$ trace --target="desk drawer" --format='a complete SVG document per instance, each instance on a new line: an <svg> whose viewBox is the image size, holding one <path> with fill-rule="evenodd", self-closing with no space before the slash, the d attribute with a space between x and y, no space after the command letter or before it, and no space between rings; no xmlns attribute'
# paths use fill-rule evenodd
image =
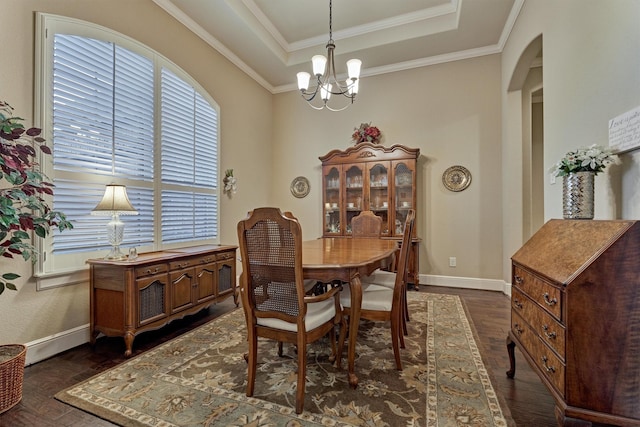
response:
<svg viewBox="0 0 640 427"><path fill-rule="evenodd" d="M561 316L562 310L561 306L562 304L561 293L560 289L534 276L528 272L518 267L514 267L514 271L513 284L529 297L557 319L563 321Z"/></svg>
<svg viewBox="0 0 640 427"><path fill-rule="evenodd" d="M549 381L564 399L565 393L565 365L552 350L543 343L541 339L526 323L518 314L512 311L512 332L520 341L524 348L520 348L522 352L528 354L537 368Z"/></svg>
<svg viewBox="0 0 640 427"><path fill-rule="evenodd" d="M565 327L559 322L518 290L517 288L512 288L512 310L518 313L522 318L533 330L536 334L554 350L563 361L565 360Z"/></svg>

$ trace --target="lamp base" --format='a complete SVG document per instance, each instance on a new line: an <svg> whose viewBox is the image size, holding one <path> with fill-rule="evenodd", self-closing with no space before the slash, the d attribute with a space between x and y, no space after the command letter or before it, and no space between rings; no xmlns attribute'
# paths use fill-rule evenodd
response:
<svg viewBox="0 0 640 427"><path fill-rule="evenodd" d="M119 246L113 246L111 250L104 258L106 260L126 260L127 256L123 253L120 250Z"/></svg>

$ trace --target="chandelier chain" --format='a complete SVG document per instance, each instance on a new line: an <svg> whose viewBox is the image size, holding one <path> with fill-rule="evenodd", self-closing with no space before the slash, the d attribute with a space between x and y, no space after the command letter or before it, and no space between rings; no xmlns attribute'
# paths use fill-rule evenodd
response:
<svg viewBox="0 0 640 427"><path fill-rule="evenodd" d="M329 3L330 3L329 18L329 43L333 43L332 34L332 0L330 0Z"/></svg>

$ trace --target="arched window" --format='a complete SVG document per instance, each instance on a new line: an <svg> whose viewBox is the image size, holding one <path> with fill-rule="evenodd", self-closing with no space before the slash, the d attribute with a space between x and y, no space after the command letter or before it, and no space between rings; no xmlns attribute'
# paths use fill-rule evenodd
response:
<svg viewBox="0 0 640 427"><path fill-rule="evenodd" d="M53 208L65 213L75 229L55 233L41 243L42 255L35 275L42 277L83 268L87 258L100 257L109 247L106 231L107 218L89 214L102 197L106 184L125 184L129 198L139 215L120 217L126 225L122 248L135 246L141 252L205 243L219 243L218 208L219 108L209 95L184 71L144 45L106 28L78 20L45 14L38 14L39 61L37 65L39 86L36 90L39 119L49 146L53 149L52 159L43 159L44 172L55 183Z"/></svg>

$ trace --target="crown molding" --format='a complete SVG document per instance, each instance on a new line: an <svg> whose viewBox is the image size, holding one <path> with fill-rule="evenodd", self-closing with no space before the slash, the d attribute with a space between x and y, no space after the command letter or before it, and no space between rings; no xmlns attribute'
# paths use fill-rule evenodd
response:
<svg viewBox="0 0 640 427"><path fill-rule="evenodd" d="M155 3L169 14L221 54L259 84L271 93L274 93L274 87L271 85L254 70L238 57L223 44L180 10L169 0L151 0Z"/></svg>
<svg viewBox="0 0 640 427"><path fill-rule="evenodd" d="M515 0L512 8L498 43L494 45L473 49L371 68L362 70L361 78L467 59L492 54L501 53L514 26L525 0ZM173 4L172 0L152 0L160 7L221 54L264 88L273 94L297 90L296 82L275 87L270 84L222 43L210 34ZM460 14L459 0L452 0L448 4L414 13L401 15L334 33L336 40L350 38L411 23L456 13L456 23ZM271 42L266 44L282 59L285 52L289 53L293 51L325 43L326 39L322 36L288 44L267 18L259 9L253 0L242 0L243 7L259 22L263 30L262 35ZM248 16L242 11L244 18Z"/></svg>

